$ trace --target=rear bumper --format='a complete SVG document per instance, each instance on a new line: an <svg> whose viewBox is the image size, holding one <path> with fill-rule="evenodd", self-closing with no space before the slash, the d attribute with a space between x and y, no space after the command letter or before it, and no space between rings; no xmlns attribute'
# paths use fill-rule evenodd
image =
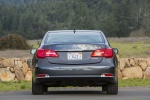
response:
<svg viewBox="0 0 150 100"><path fill-rule="evenodd" d="M113 67L107 66L64 66L58 67L60 66L57 66L53 67L35 67L33 74L33 78L35 83L39 83L51 86L100 86L109 83L113 83L117 82L116 67L112 66ZM114 75L111 77L105 77L101 76L105 73L110 73ZM39 74L46 74L47 76L42 78L36 77Z"/></svg>
<svg viewBox="0 0 150 100"><path fill-rule="evenodd" d="M77 76L55 76L47 78L36 78L35 83L39 83L50 86L101 86L108 83L115 83L118 81L114 78L116 77L102 77L94 75L92 76L93 75L86 76L88 75L84 76L79 75Z"/></svg>

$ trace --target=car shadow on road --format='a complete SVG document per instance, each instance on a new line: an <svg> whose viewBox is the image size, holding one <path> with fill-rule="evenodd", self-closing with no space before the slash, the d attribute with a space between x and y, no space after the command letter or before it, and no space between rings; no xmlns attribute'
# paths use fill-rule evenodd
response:
<svg viewBox="0 0 150 100"><path fill-rule="evenodd" d="M65 94L63 95L69 94L78 95L79 94L83 94L81 95L85 94L85 95L89 94L92 95L90 94L94 95L95 93L95 95L99 94L106 95L106 92L100 91L84 91L80 90L82 91L49 91L44 93L44 95L52 95L50 94L54 95L58 95L63 94L61 95Z"/></svg>

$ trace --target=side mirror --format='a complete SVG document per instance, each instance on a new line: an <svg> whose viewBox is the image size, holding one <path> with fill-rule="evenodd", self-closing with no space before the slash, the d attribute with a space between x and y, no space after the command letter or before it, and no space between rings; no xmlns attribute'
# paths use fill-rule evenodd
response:
<svg viewBox="0 0 150 100"><path fill-rule="evenodd" d="M31 49L30 52L31 54L35 54L36 50L37 49Z"/></svg>
<svg viewBox="0 0 150 100"><path fill-rule="evenodd" d="M118 53L118 49L117 48L113 48L113 50L115 53L116 55Z"/></svg>

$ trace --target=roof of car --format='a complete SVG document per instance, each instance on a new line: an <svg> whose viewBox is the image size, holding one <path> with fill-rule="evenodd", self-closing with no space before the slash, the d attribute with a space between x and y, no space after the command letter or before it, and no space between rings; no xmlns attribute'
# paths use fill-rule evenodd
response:
<svg viewBox="0 0 150 100"><path fill-rule="evenodd" d="M55 30L51 31L48 31L48 33L53 33L57 32L55 33L60 32L76 32L74 33L79 32L97 32L101 33L103 31L97 30Z"/></svg>

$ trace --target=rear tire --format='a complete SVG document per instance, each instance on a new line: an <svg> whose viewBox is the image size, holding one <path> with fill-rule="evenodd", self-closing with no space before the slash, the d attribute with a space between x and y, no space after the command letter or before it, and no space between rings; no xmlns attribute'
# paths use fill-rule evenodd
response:
<svg viewBox="0 0 150 100"><path fill-rule="evenodd" d="M39 95L43 94L44 90L43 92L44 88L43 90L43 85L39 84L35 84L32 80L32 94L35 95Z"/></svg>
<svg viewBox="0 0 150 100"><path fill-rule="evenodd" d="M114 83L112 83L107 85L107 94L111 94L114 95L118 94L118 82Z"/></svg>

